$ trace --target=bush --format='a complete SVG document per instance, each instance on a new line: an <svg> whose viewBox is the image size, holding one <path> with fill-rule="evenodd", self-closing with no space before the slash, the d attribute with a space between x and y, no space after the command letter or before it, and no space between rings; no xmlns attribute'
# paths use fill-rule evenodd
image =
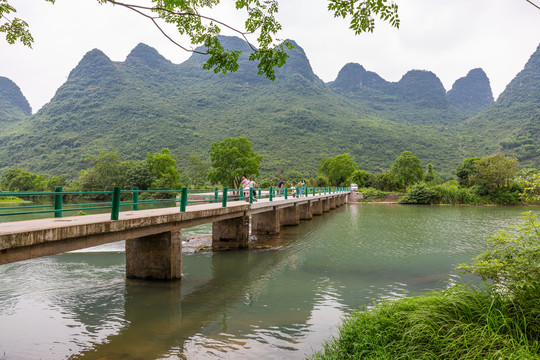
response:
<svg viewBox="0 0 540 360"><path fill-rule="evenodd" d="M491 280L495 284L505 289L517 299L527 298L530 294L537 298L540 288L540 222L536 221L537 213L526 212L520 217L524 221L515 226L513 233L501 232L490 238L488 242L489 249L485 251L468 264L463 264L458 267L467 273L473 273L478 275L484 280Z"/></svg>
<svg viewBox="0 0 540 360"><path fill-rule="evenodd" d="M404 197L400 199L399 203L410 204L433 204L436 200L436 192L431 188L425 184L418 184L412 186L408 194Z"/></svg>
<svg viewBox="0 0 540 360"><path fill-rule="evenodd" d="M389 192L385 192L374 188L362 188L357 191L365 196L364 197L361 201L366 202L377 200L381 200L386 198L388 196Z"/></svg>

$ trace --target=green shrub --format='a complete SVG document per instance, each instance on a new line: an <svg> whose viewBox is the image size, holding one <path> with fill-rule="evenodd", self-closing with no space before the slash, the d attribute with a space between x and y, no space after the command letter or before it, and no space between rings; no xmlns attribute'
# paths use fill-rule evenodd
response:
<svg viewBox="0 0 540 360"><path fill-rule="evenodd" d="M540 290L540 222L536 221L537 213L526 212L520 217L524 221L515 226L513 233L501 232L490 238L488 242L489 249L474 259L472 263L459 265L459 268L466 272L477 274L484 280L491 280L495 284L506 289L517 298L525 298L532 294L537 297ZM540 333L540 328L536 330Z"/></svg>
<svg viewBox="0 0 540 360"><path fill-rule="evenodd" d="M359 189L359 193L363 193L364 197L361 201L366 202L379 200L383 200L384 199L388 196L389 192L382 191L374 188L369 187L371 188L363 188Z"/></svg>
<svg viewBox="0 0 540 360"><path fill-rule="evenodd" d="M400 199L399 203L410 204L433 204L436 200L436 192L432 188L425 184L416 184L418 185L413 185L407 195L401 199Z"/></svg>

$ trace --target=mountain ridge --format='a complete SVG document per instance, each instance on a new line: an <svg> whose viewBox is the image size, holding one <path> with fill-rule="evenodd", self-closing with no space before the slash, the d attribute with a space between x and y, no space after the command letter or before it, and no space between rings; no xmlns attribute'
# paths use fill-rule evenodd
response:
<svg viewBox="0 0 540 360"><path fill-rule="evenodd" d="M277 70L274 82L256 74L256 64L247 60L248 53L240 57L241 68L235 73L217 74L202 69L203 55L194 54L182 64L173 64L149 46L141 43L136 46L123 62L114 62L98 49L90 50L71 72L67 80L57 91L53 99L35 114L18 123L12 135L0 134L0 169L15 166L23 166L40 172L72 175L87 166L84 159L103 150L117 150L124 159L141 159L149 152L160 151L162 147L168 147L179 156L180 165L192 152L206 157L212 143L226 137L243 135L254 142L254 149L264 155L262 170L264 174L293 169L313 175L321 158L347 152L358 162L360 167L370 171L385 171L402 151L410 150L426 164L430 163L448 175L466 156L482 156L498 149L481 147L471 134L467 113L486 105L480 99L491 91L488 79L473 69L448 92L434 73L420 70L408 71L398 83L392 83L354 63L346 64L333 82L325 84L313 71L304 50L296 42L286 66ZM241 39L224 37L224 46L234 46ZM529 126L534 126L534 120L527 119Z"/></svg>

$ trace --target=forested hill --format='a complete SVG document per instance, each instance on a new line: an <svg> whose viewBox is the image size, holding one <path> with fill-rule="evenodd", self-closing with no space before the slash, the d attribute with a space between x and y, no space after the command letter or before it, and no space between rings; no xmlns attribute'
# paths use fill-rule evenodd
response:
<svg viewBox="0 0 540 360"><path fill-rule="evenodd" d="M523 166L540 168L540 44L526 64L523 70L510 82L494 104L484 111L473 117L463 124L466 131L476 134L479 141L478 146L487 148L489 152L500 151L511 154L516 154Z"/></svg>
<svg viewBox="0 0 540 360"><path fill-rule="evenodd" d="M31 108L27 100L22 93L20 89L14 82L7 78L0 76L0 126L5 127L22 120L31 115Z"/></svg>
<svg viewBox="0 0 540 360"><path fill-rule="evenodd" d="M489 81L481 69L473 70L447 93L438 78L431 72L415 70L408 72L398 83L391 83L355 64L346 65L333 83L325 84L315 75L302 48L296 44L286 65L276 71L276 81L272 82L256 74L256 64L248 61L246 53L241 56L239 69L236 73L218 74L201 69L206 57L196 54L182 64L173 64L148 45L138 44L123 62L113 62L100 50L94 49L86 54L54 96L37 114L23 118L9 131L0 133L0 169L17 166L48 174L74 174L88 166L84 159L101 151L118 150L122 159L142 159L149 152L156 152L167 146L178 157L180 165L192 153L206 157L212 143L226 137L244 135L255 144L253 149L264 156L262 170L264 175L279 170L296 170L313 176L321 157L350 153L362 169L378 172L389 169L395 158L404 150L410 150L426 164L431 162L438 171L449 173L467 156L488 154L486 149L478 149L464 121L469 114L478 112L492 101ZM224 47L246 46L241 39L223 36Z"/></svg>

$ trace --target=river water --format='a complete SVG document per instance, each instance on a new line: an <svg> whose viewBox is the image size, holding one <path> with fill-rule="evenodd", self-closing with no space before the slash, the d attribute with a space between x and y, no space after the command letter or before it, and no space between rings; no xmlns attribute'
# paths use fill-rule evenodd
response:
<svg viewBox="0 0 540 360"><path fill-rule="evenodd" d="M260 246L255 250L216 252L193 252L192 240L186 244L183 256L183 280L173 282L151 282L125 279L125 260L122 242L93 249L0 266L0 359L244 359L300 359L320 348L322 343L336 332L342 317L353 310L382 298L393 299L441 287L458 279L457 264L466 262L481 252L485 239L497 231L514 223L520 213L529 209L514 207L478 207L374 205L349 204L296 226L283 228L279 236L254 239ZM211 233L211 225L183 230L185 238Z"/></svg>

